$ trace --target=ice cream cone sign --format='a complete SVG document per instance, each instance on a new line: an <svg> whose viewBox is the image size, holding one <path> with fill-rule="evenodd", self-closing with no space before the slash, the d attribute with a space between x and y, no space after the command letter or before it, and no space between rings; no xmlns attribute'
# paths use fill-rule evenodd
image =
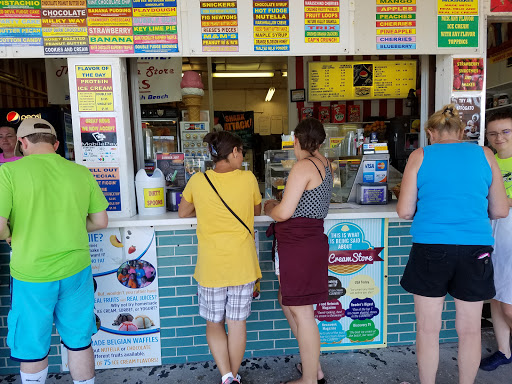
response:
<svg viewBox="0 0 512 384"><path fill-rule="evenodd" d="M197 72L193 71L185 71L180 86L181 86L182 98L188 112L188 117L189 121L200 121L200 113L201 101L204 94L204 86L201 80L201 76Z"/></svg>

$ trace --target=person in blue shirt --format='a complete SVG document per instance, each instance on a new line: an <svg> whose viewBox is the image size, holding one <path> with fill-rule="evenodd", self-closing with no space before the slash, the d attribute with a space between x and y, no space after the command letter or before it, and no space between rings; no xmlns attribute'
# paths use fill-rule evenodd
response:
<svg viewBox="0 0 512 384"><path fill-rule="evenodd" d="M145 271L143 268L143 267L142 263L138 263L135 272L137 280L137 285L140 287L142 284L142 277L145 276Z"/></svg>
<svg viewBox="0 0 512 384"><path fill-rule="evenodd" d="M456 310L456 328L459 340L458 356L459 370L459 383L473 383L477 373L481 357L481 317L483 301L493 298L495 294L491 256L494 242L490 219L504 218L508 215L509 207L499 167L491 149L462 141L464 126L454 105L450 104L433 114L426 123L426 129L431 145L416 150L410 155L403 177L397 211L400 218L412 221L411 232L413 243L401 283L403 288L414 295L415 310L417 323L416 341L419 375L421 384L435 384L439 360L439 340L445 296L449 294L454 298Z"/></svg>

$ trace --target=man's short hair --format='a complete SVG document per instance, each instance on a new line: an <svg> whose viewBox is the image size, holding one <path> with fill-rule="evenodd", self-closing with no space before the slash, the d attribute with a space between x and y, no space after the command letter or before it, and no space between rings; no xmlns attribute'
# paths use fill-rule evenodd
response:
<svg viewBox="0 0 512 384"><path fill-rule="evenodd" d="M24 137L29 140L32 144L43 143L48 143L52 145L56 144L57 138L53 134L39 133L34 133L36 134L31 134Z"/></svg>
<svg viewBox="0 0 512 384"><path fill-rule="evenodd" d="M500 120L511 119L512 121L512 108L506 108L502 110L501 110L490 115L488 117L486 120L486 125L494 121Z"/></svg>

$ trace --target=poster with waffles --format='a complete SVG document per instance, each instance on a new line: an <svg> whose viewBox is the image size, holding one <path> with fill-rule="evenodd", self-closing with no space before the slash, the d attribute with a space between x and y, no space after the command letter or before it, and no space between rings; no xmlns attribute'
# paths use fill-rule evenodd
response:
<svg viewBox="0 0 512 384"><path fill-rule="evenodd" d="M328 274L329 296L329 301L315 306L315 316L320 334L322 351L385 347L387 342L386 325L387 311L387 219L356 219L351 221L326 220L324 226L329 242L329 270Z"/></svg>
<svg viewBox="0 0 512 384"><path fill-rule="evenodd" d="M154 228L150 227L110 228L88 234L93 275L95 303L94 308L97 332L91 337L95 358L96 369L120 368L161 365L160 321L159 310L159 291L157 273L156 241ZM69 371L66 348L62 348L62 371Z"/></svg>

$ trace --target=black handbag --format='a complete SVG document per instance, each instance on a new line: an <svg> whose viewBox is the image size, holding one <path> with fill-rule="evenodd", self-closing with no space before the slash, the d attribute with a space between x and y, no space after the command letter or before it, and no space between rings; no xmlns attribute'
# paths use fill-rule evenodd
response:
<svg viewBox="0 0 512 384"><path fill-rule="evenodd" d="M210 180L206 173L204 173L204 175L206 179L212 188L217 194L222 202L232 215L248 230L251 235L252 235L252 233L248 226L244 223L242 219L232 210L222 198L215 187Z"/></svg>

